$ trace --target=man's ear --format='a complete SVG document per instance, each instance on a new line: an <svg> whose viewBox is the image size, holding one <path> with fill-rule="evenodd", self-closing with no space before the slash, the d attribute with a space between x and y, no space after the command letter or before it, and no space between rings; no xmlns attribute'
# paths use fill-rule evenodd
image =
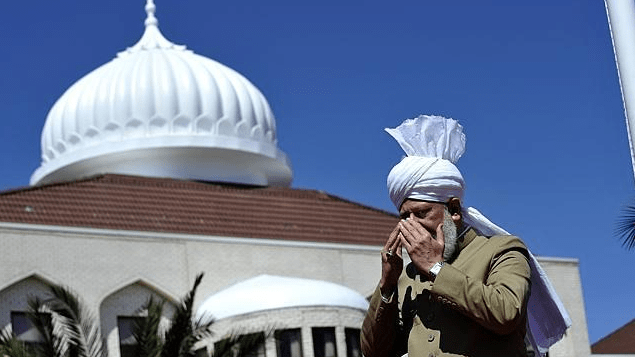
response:
<svg viewBox="0 0 635 357"><path fill-rule="evenodd" d="M462 218L462 213L460 201L457 197L452 197L447 203L448 210L451 215L453 220L456 222L461 220Z"/></svg>

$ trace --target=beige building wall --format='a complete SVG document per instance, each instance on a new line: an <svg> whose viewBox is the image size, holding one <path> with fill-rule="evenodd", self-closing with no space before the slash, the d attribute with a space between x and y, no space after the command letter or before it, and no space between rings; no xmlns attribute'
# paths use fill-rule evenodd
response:
<svg viewBox="0 0 635 357"><path fill-rule="evenodd" d="M58 283L69 287L79 294L93 313L102 317L102 332L107 338L110 357L119 357L117 326L113 316L129 314L140 306L144 294L155 294L175 302L190 289L197 273L204 272L205 276L198 290L195 308L208 297L234 284L262 274L296 277L329 281L346 286L367 297L372 293L380 275L380 247L341 244L153 233L0 223L0 246L12 254L5 254L0 262L0 329L10 325L9 311L26 308L25 299L20 302L19 297L30 291L40 291L48 283ZM566 338L553 347L550 356L585 356L590 354L584 306L577 259L538 258L554 285L574 323ZM121 290L130 292L129 298L122 297Z"/></svg>
<svg viewBox="0 0 635 357"><path fill-rule="evenodd" d="M565 338L553 346L550 350L550 357L581 356L590 356L591 354L582 288L579 272L579 263L577 259L556 258L546 257L538 257L541 266L548 276L554 288L561 299L572 321L572 327L568 330Z"/></svg>

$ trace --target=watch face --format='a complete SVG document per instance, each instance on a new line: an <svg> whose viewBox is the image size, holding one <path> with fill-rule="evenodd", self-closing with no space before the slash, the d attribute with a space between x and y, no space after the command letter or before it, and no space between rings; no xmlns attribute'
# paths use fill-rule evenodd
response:
<svg viewBox="0 0 635 357"><path fill-rule="evenodd" d="M435 277L437 276L440 270L443 265L443 262L440 263L438 262L433 265L433 266L430 270L430 274L434 276Z"/></svg>

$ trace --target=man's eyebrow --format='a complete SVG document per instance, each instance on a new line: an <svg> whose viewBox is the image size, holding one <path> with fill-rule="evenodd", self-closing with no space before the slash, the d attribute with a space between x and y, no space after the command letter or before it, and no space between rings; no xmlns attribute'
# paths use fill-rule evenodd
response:
<svg viewBox="0 0 635 357"><path fill-rule="evenodd" d="M423 208L415 209L407 211L401 212L400 213L400 217L407 216L409 216L411 212L412 213L416 214L425 213L429 212L432 208L433 207L425 207Z"/></svg>

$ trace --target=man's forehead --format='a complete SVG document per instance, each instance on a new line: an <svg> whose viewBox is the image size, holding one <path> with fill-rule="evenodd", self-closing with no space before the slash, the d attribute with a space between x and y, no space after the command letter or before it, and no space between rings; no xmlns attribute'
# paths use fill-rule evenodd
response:
<svg viewBox="0 0 635 357"><path fill-rule="evenodd" d="M413 199L409 198L405 200L401 206L400 212L418 210L437 208L441 208L445 207L445 203L432 201Z"/></svg>

